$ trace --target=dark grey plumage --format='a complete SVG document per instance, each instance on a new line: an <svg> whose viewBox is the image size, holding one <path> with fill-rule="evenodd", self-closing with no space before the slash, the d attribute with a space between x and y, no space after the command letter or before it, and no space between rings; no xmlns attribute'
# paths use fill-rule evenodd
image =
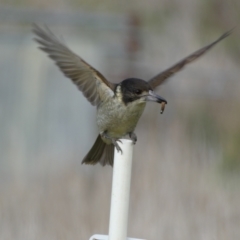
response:
<svg viewBox="0 0 240 240"><path fill-rule="evenodd" d="M185 65L190 63L197 59L203 55L213 47L219 42L230 35L231 34L233 30L230 30L222 35L216 40L208 45L196 51L183 59L169 68L158 74L154 77L152 78L148 81L152 88L155 88L162 84L166 80L177 72L181 70Z"/></svg>
<svg viewBox="0 0 240 240"><path fill-rule="evenodd" d="M36 25L34 25L33 32L39 37L34 39L40 44L39 48L47 53L50 58L54 60L56 64L64 74L67 77L73 81L73 82L84 95L92 105L97 106L101 100L96 88L96 81L100 81L104 83L108 87L113 90L114 90L116 84L110 82L106 80L104 76L98 71L92 67L80 57L74 53L57 38L47 27L43 29Z"/></svg>
<svg viewBox="0 0 240 240"><path fill-rule="evenodd" d="M99 162L102 166L109 165L113 166L114 146L120 151L122 150L118 145L117 141L122 137L128 134L135 144L137 140L134 130L141 115L145 107L147 101L153 101L159 103L167 103L165 99L154 93L153 90L163 83L174 74L179 71L187 64L197 59L226 37L230 35L231 31L227 32L215 41L190 55L171 67L160 73L148 81L134 78L127 79L117 84L111 83L98 71L73 52L54 35L47 27L43 29L34 24L33 31L37 36L36 41L40 44L39 48L47 53L51 59L53 59L65 76L71 79L92 105L97 106L97 122L99 134L93 146L81 163L94 165Z"/></svg>
<svg viewBox="0 0 240 240"><path fill-rule="evenodd" d="M106 164L113 166L114 150L114 145L112 144L107 144L104 142L103 141L100 135L99 134L94 144L88 153L82 161L82 163L93 165L97 164L98 162L103 166L108 165Z"/></svg>

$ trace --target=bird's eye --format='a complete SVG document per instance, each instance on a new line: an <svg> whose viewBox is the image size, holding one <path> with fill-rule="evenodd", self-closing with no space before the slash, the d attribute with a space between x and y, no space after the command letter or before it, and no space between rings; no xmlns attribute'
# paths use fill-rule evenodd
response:
<svg viewBox="0 0 240 240"><path fill-rule="evenodd" d="M135 92L137 94L141 94L143 92L139 89L136 89Z"/></svg>

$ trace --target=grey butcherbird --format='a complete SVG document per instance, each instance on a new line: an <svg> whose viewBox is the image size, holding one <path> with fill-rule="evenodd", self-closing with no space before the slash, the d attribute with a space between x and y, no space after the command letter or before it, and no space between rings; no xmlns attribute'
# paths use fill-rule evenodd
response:
<svg viewBox="0 0 240 240"><path fill-rule="evenodd" d="M40 48L44 51L53 59L64 75L72 80L92 105L97 107L97 123L99 131L99 135L96 140L93 146L81 163L94 165L99 162L102 166L109 165L113 166L114 145L119 152L121 149L117 142L122 137L128 134L135 144L137 140L134 130L141 115L145 107L147 101L152 101L164 104L168 102L165 99L157 95L153 90L160 85L167 79L180 70L187 64L193 61L205 53L217 43L229 35L231 31L225 33L215 41L190 55L171 67L160 73L148 81L135 78L126 79L117 84L109 82L102 74L87 63L80 57L74 53L57 38L47 27L44 29L34 24L33 32L37 35L36 41L41 45Z"/></svg>

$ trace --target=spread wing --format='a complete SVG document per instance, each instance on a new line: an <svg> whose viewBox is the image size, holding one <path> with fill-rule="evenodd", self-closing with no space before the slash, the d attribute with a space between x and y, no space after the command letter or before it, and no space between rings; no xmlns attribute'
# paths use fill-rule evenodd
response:
<svg viewBox="0 0 240 240"><path fill-rule="evenodd" d="M98 105L102 97L108 95L113 95L114 93L115 84L108 81L106 79L103 75L86 62L80 57L74 53L66 46L46 27L43 29L36 25L33 26L33 31L38 37L34 39L40 44L40 49L46 52L50 58L54 60L56 64L64 74L66 77L70 78L73 82L89 101L94 106Z"/></svg>
<svg viewBox="0 0 240 240"><path fill-rule="evenodd" d="M215 45L222 40L231 34L232 30L229 31L225 33L216 40L210 44L198 50L180 61L171 67L165 70L154 77L148 81L152 88L156 88L157 87L163 83L170 77L179 71L186 65L190 63L198 58L204 54L209 50Z"/></svg>

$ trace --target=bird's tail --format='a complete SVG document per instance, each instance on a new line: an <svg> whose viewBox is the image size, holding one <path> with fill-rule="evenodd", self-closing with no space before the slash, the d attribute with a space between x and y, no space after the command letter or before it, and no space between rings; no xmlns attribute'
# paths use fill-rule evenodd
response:
<svg viewBox="0 0 240 240"><path fill-rule="evenodd" d="M103 141L100 135L99 134L93 146L85 157L82 162L82 164L87 164L94 165L98 163L99 162L102 166L109 165L113 166L114 150L114 145L112 144L107 144L104 142Z"/></svg>

